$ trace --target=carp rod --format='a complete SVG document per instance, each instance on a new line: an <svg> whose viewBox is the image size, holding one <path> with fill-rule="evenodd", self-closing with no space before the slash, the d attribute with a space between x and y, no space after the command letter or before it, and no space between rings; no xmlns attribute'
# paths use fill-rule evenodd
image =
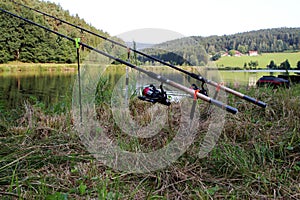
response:
<svg viewBox="0 0 300 200"><path fill-rule="evenodd" d="M10 12L0 7L0 11L11 16L19 19L43 29L47 31L57 35L70 41L76 44L77 43L82 46L98 53L104 56L114 60L143 73L152 78L163 83L165 83L171 86L187 93L209 103L229 112L233 114L239 113L237 109L215 99L209 97L201 93L190 88L184 86L164 77L155 73L141 68L129 62L123 60L119 58L113 56L105 52L90 46L77 40L58 32L48 28L42 25L28 19L20 16L16 14Z"/></svg>
<svg viewBox="0 0 300 200"><path fill-rule="evenodd" d="M144 53L133 48L131 48L123 44L116 41L110 39L99 34L93 32L84 28L71 23L41 11L30 7L12 0L9 0L16 4L41 14L48 17L52 18L68 25L95 36L119 46L127 49L143 56L167 66L172 68L185 74L203 83L206 83L217 88L217 91L221 89L228 93L232 94L240 98L259 106L263 108L266 108L267 104L259 100L241 93L230 88L225 86L224 85L205 78L200 75L187 71L176 66L159 59L152 56Z"/></svg>

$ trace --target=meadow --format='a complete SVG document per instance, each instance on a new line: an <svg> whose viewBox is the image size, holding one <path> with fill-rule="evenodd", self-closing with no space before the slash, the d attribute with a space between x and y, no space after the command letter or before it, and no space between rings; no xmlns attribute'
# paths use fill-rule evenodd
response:
<svg viewBox="0 0 300 200"><path fill-rule="evenodd" d="M234 56L230 57L231 56L226 56L222 57L218 60L215 63L218 68L233 67L238 67L242 69L244 69L244 65L245 63L249 63L251 61L258 61L258 68L266 69L266 66L271 63L269 62L272 60L274 61L277 66L278 66L283 62L288 59L289 62L292 68L296 68L298 60L299 62L300 60L300 52L295 52L297 53L263 53L257 56L242 56L238 57Z"/></svg>
<svg viewBox="0 0 300 200"><path fill-rule="evenodd" d="M61 200L70 199L300 199L300 123L300 103L299 99L300 91L300 86L296 85L288 89L282 89L260 88L240 89L240 91L268 103L268 107L264 110L233 96L229 96L229 104L238 108L240 112L236 115L227 114L224 128L217 144L207 157L199 158L195 153L198 147L197 141L173 164L166 168L152 172L137 174L118 171L108 167L98 161L88 152L76 133L72 117L72 111L69 104L63 111L49 112L35 102L25 102L19 116L15 111L8 113L0 113L0 199L57 199ZM108 105L101 101L97 109L98 117L105 120L107 126L116 136L122 138L122 134L111 120L113 117ZM134 149L135 143L128 142L124 137L123 145L130 149ZM147 104L134 103L135 109L143 109ZM159 146L165 141L149 141L152 146ZM161 134L172 134L172 129L167 129ZM203 115L203 127L208 115Z"/></svg>

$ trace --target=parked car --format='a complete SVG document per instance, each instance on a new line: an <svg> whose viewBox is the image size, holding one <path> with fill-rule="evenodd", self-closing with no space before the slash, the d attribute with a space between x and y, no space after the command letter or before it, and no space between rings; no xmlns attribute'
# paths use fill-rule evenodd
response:
<svg viewBox="0 0 300 200"><path fill-rule="evenodd" d="M289 88L290 84L291 83L287 80L282 78L280 78L273 76L264 76L262 77L258 80L256 84L258 87L267 86L275 88L282 87L284 87Z"/></svg>
<svg viewBox="0 0 300 200"><path fill-rule="evenodd" d="M290 81L290 83L300 84L300 74L298 75L278 75L278 78L282 78Z"/></svg>

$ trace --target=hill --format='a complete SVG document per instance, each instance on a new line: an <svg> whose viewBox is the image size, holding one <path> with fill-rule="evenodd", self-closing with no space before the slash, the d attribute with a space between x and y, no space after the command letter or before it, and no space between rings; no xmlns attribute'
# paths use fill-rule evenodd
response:
<svg viewBox="0 0 300 200"><path fill-rule="evenodd" d="M41 29L16 18L12 18L12 17L0 12L0 31L2 36L0 40L0 63L5 63L11 61L15 61L41 63L72 63L76 61L76 51L73 43ZM0 1L0 7L4 9L28 19L73 38L80 37L86 43L92 46L98 46L103 40L83 33L78 30L64 24L59 21L44 16L17 5L10 1ZM40 10L58 18L80 26L102 35L108 37L108 34L91 26L78 16L71 16L69 12L61 8L60 6L53 3L36 0L28 0L24 1L16 0L16 2L19 2L33 8ZM83 55L88 53L87 51L82 53Z"/></svg>
<svg viewBox="0 0 300 200"><path fill-rule="evenodd" d="M300 50L300 28L276 28L272 29L267 29L234 34L233 35L213 36L206 37L196 36L188 37L170 41L159 44L150 49L146 50L154 56L158 56L176 64L180 64L181 60L172 60L172 56L168 56L170 51L177 54L194 65L200 65L207 62L209 58L206 56L211 56L216 55L220 57L221 54L231 50L236 50L244 54L251 50L259 51L257 52L260 53L286 52L287 51L292 52ZM158 54L163 50L167 52L164 55Z"/></svg>
<svg viewBox="0 0 300 200"><path fill-rule="evenodd" d="M197 42L201 43L209 54L222 51L231 50L238 50L242 53L246 53L251 50L254 50L263 53L290 51L295 51L300 50L300 28L276 28L272 29L266 29L235 34L231 35L217 36L212 36L204 38L202 37L193 37Z"/></svg>

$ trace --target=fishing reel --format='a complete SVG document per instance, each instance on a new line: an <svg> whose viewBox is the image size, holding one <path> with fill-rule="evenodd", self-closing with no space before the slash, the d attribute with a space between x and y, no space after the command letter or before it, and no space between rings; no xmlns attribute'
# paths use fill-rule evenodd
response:
<svg viewBox="0 0 300 200"><path fill-rule="evenodd" d="M164 92L163 87L162 83L160 86L160 90L156 88L152 83L150 86L144 88L142 92L142 96L138 96L139 99L145 101L153 103L153 104L158 103L168 106L171 104L170 100L169 100L167 95L165 91Z"/></svg>

